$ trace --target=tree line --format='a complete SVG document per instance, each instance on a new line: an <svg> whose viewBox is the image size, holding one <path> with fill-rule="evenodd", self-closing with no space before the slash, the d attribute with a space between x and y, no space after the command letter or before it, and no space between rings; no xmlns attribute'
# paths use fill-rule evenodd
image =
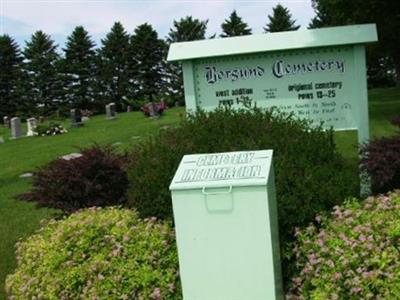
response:
<svg viewBox="0 0 400 300"><path fill-rule="evenodd" d="M165 40L160 38L152 26L147 23L137 26L130 35L120 22L116 22L97 48L89 34L83 26L77 26L68 37L64 48L59 51L51 37L42 31L35 31L22 50L12 37L6 34L0 36L0 116L15 115L25 117L35 115L50 115L56 112L66 112L71 108L89 109L103 112L105 103L116 102L118 109L123 109L128 105L138 108L144 101L153 101L164 100L171 104L177 102L184 104L182 71L179 63L165 63L169 44L176 42L200 40L217 36L206 37L206 33L208 20L201 20L188 16L174 21ZM386 29L400 29L398 17L390 21L389 12L398 12L398 5L391 6L390 1L381 2L377 0L357 0L349 2L344 0L312 0L316 16L309 24L309 28L371 22L377 23L381 41L378 46L373 46L368 53L368 67L369 77L380 85L388 84L396 79L400 81L395 75L400 73L400 62L399 51L400 37ZM264 29L264 33L295 30L299 28L288 9L278 3L273 10ZM220 38L252 34L252 30L234 10L221 25Z"/></svg>

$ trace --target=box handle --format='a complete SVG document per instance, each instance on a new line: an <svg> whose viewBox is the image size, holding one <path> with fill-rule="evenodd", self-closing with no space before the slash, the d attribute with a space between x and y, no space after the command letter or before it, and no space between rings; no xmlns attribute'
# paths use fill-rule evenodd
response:
<svg viewBox="0 0 400 300"><path fill-rule="evenodd" d="M217 191L207 192L205 187L202 188L202 192L204 196L205 200L205 204L206 208L209 213L229 213L233 211L233 201L232 186L230 185L228 190L222 191ZM220 188L219 186L218 189Z"/></svg>
<svg viewBox="0 0 400 300"><path fill-rule="evenodd" d="M213 195L224 194L228 194L232 192L232 184L231 186L230 184L229 189L228 191L210 192L206 192L206 187L203 187L202 189L202 193L206 195Z"/></svg>

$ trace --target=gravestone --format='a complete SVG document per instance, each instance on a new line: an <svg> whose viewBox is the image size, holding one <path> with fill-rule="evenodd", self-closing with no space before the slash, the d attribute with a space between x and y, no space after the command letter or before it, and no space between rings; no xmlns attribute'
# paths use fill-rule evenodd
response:
<svg viewBox="0 0 400 300"><path fill-rule="evenodd" d="M80 109L71 109L70 112L71 127L74 127L72 128L83 126L82 117Z"/></svg>
<svg viewBox="0 0 400 300"><path fill-rule="evenodd" d="M270 149L259 151L249 151L203 154L185 155L180 164L170 185L172 200L178 252L180 274L184 299L197 300L209 299L228 300L236 300L283 299L281 273L276 199L272 159L273 153Z"/></svg>
<svg viewBox="0 0 400 300"><path fill-rule="evenodd" d="M0 137L0 144L3 144L5 141L3 137L1 135Z"/></svg>
<svg viewBox="0 0 400 300"><path fill-rule="evenodd" d="M110 103L106 105L106 119L111 120L117 119L116 118L116 104L114 103Z"/></svg>
<svg viewBox="0 0 400 300"><path fill-rule="evenodd" d="M21 123L20 119L21 118L15 117L11 119L11 133L12 139L14 139L18 138L22 135L21 130Z"/></svg>
<svg viewBox="0 0 400 300"><path fill-rule="evenodd" d="M60 157L61 159L69 161L70 160L78 158L84 156L80 153L71 153Z"/></svg>
<svg viewBox="0 0 400 300"><path fill-rule="evenodd" d="M194 111L198 108L208 111L224 106L236 109L253 107L266 108L277 107L281 112L292 113L296 118L310 120L316 125L322 124L324 128L338 130L357 130L359 145L369 140L368 102L365 55L365 44L377 41L376 24L366 24L263 34L176 43L171 44L168 55L168 61L182 61L185 98L187 112Z"/></svg>
<svg viewBox="0 0 400 300"><path fill-rule="evenodd" d="M8 128L10 128L10 118L8 116L4 116L3 119L3 125Z"/></svg>
<svg viewBox="0 0 400 300"><path fill-rule="evenodd" d="M28 119L27 120L27 136L33 136L37 135L36 129L37 125L37 121L36 118L30 118Z"/></svg>
<svg viewBox="0 0 400 300"><path fill-rule="evenodd" d="M152 103L151 101L148 105L149 112L149 116L152 118L156 118L157 116L156 110L155 109L153 101Z"/></svg>
<svg viewBox="0 0 400 300"><path fill-rule="evenodd" d="M126 110L128 113L132 111L132 108L129 104L127 107L127 110Z"/></svg>

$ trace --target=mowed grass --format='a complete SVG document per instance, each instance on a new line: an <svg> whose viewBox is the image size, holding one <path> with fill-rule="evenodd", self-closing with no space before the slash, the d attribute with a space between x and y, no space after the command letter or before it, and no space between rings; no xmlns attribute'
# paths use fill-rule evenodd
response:
<svg viewBox="0 0 400 300"><path fill-rule="evenodd" d="M384 136L392 136L400 131L398 128L391 124L391 120L396 116L400 116L400 88L387 88L385 89L377 89L369 90L369 118L370 140ZM352 131L350 132L336 132L336 143L340 151L347 160L357 168L358 152L358 148L357 131Z"/></svg>
<svg viewBox="0 0 400 300"><path fill-rule="evenodd" d="M118 114L118 118L114 120L106 120L104 115L96 116L90 119L83 127L70 129L68 120L63 123L69 131L67 134L47 137L26 137L15 140L9 140L10 131L0 125L0 135L7 141L0 145L0 299L5 299L4 286L6 275L10 273L15 266L15 243L21 238L25 237L35 231L39 226L41 219L47 219L57 215L56 210L35 207L34 203L28 203L15 200L15 196L29 190L30 186L30 179L18 178L21 174L35 170L35 168L63 155L73 152L79 152L79 148L83 148L95 143L102 145L116 143L116 147L128 149L135 143L145 136L156 132L164 126L175 126L184 113L184 108L175 108L166 111L165 115L158 120L151 120L139 112L125 113ZM27 124L23 124L24 130Z"/></svg>
<svg viewBox="0 0 400 300"><path fill-rule="evenodd" d="M167 110L165 115L159 120L150 120L138 112L118 114L118 119L111 121L105 120L104 115L94 117L81 128L70 129L68 134L51 137L41 137L23 138L16 140L9 141L9 131L0 126L0 136L6 137L6 143L0 146L0 299L5 299L4 286L4 281L7 274L11 273L15 265L14 245L21 238L25 237L35 231L39 226L41 219L47 219L57 215L58 211L42 208L36 208L33 203L27 203L15 200L15 195L28 191L30 186L30 179L22 179L18 177L23 173L29 172L51 160L65 154L79 151L79 149L95 143L104 144L123 143L117 146L127 150L143 137L156 132L165 125L177 125L181 115L185 114L183 108ZM369 95L370 127L371 137L389 136L395 134L396 128L389 123L393 117L400 114L400 88L395 88L370 90ZM356 177L357 155L357 143L356 132L338 132L335 138L339 149L350 163L354 164ZM67 120L64 124L69 127Z"/></svg>

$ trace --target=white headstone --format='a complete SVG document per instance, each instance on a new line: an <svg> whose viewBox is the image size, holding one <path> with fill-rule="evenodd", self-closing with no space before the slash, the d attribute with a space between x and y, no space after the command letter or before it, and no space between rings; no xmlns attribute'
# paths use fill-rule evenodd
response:
<svg viewBox="0 0 400 300"><path fill-rule="evenodd" d="M37 125L37 121L36 118L30 118L28 119L27 120L27 136L33 136L37 135L36 129Z"/></svg>
<svg viewBox="0 0 400 300"><path fill-rule="evenodd" d="M3 123L5 127L10 128L10 118L8 116L4 116L3 119Z"/></svg>
<svg viewBox="0 0 400 300"><path fill-rule="evenodd" d="M116 107L115 103L110 103L106 105L106 119L107 119L111 120L116 118Z"/></svg>

